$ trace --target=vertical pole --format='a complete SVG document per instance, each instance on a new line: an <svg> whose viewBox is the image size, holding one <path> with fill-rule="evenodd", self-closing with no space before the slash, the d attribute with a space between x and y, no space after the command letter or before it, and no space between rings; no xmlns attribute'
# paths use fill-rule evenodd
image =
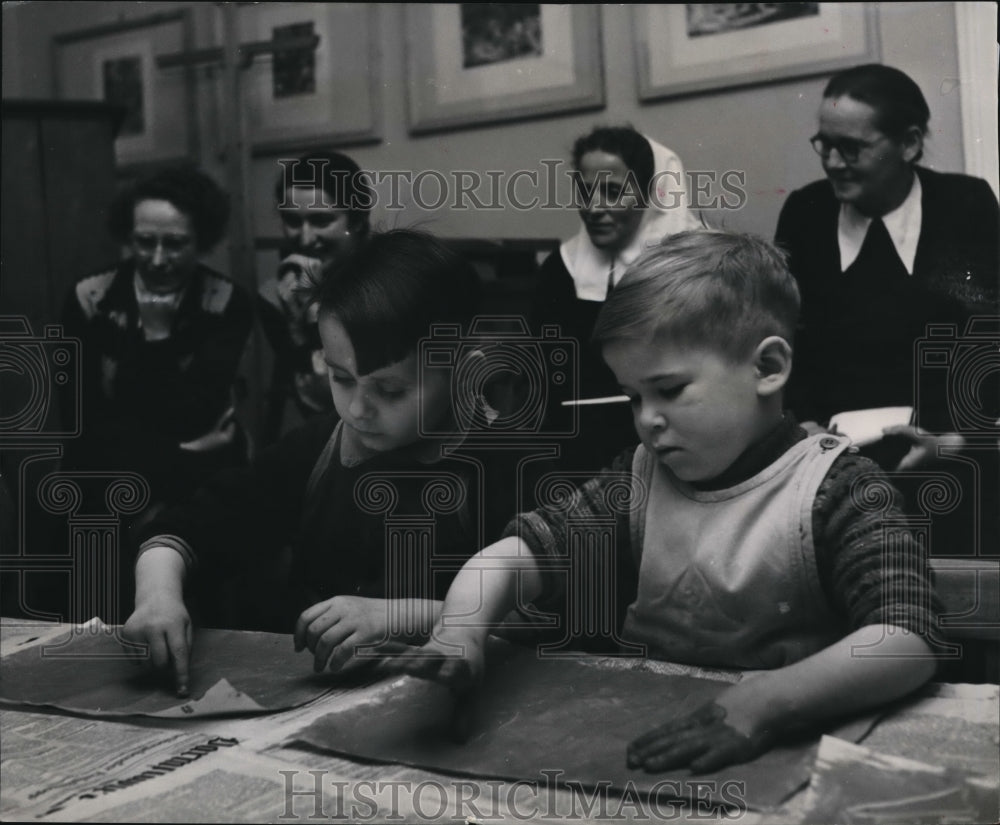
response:
<svg viewBox="0 0 1000 825"><path fill-rule="evenodd" d="M253 231L248 184L249 180L250 154L247 140L241 80L242 64L240 49L239 16L239 4L225 2L218 4L223 18L223 126L225 130L225 163L232 208L230 227L230 276L255 296L258 292L253 241ZM259 326L255 323L244 364L248 374L248 396L242 418L252 437L259 432L262 418L262 344Z"/></svg>

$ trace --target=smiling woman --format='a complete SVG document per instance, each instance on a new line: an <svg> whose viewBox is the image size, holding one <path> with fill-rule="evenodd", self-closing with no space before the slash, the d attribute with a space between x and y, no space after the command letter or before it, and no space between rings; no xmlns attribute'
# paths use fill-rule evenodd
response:
<svg viewBox="0 0 1000 825"><path fill-rule="evenodd" d="M964 175L935 172L920 165L931 112L919 87L903 71L872 63L841 72L829 81L818 109L818 130L811 139L827 178L790 194L779 219L775 240L790 254L790 266L802 293L802 326L796 341L796 365L790 388L790 404L800 417L825 424L831 415L845 411L913 404L919 394L917 416L922 428L942 432L952 428L949 392L944 386L929 388L927 370L915 372L914 353L929 324L951 324L960 336L971 316L997 313L998 203L986 182ZM995 420L1000 411L981 410L982 418ZM915 375L923 382L918 395Z"/></svg>
<svg viewBox="0 0 1000 825"><path fill-rule="evenodd" d="M589 343L591 331L604 300L648 243L701 225L688 208L685 175L680 159L670 150L629 127L601 127L578 139L573 148L573 161L582 229L543 263L532 308L532 325L537 334L543 325L558 324L563 335L577 341L578 379L575 398L570 384L549 388L547 426L558 432L572 431L571 415L576 415L578 437L564 448L561 461L564 469L597 471L623 449L635 443L636 437L629 410L623 405L566 405L562 402L617 396L620 391L616 380Z"/></svg>
<svg viewBox="0 0 1000 825"><path fill-rule="evenodd" d="M82 346L82 433L66 445L63 469L139 473L150 486L150 503L154 509L176 501L212 471L246 461L246 442L234 416L232 395L238 367L252 324L250 296L231 281L198 261L222 239L228 216L228 198L210 178L193 168L168 168L142 180L120 194L110 210L110 230L131 254L116 266L78 281L68 299L63 319L67 335L79 338Z"/></svg>
<svg viewBox="0 0 1000 825"><path fill-rule="evenodd" d="M994 439L1000 414L997 370L980 361L957 356L980 338L974 322L1000 313L997 282L1000 214L996 197L985 181L962 174L937 172L920 165L931 114L918 85L902 71L879 63L850 68L830 78L818 110L818 130L811 140L827 177L792 193L781 211L775 241L785 248L802 296L802 323L796 337L795 365L789 387L789 405L801 419L826 424L835 413L913 406L915 421L888 428L882 438L861 449L889 470L926 470L937 466L959 478L963 492L956 507L934 513L935 544L942 552L971 554L995 552L1000 529L996 508L998 473L996 449L975 448L975 439ZM926 517L919 487L921 475L909 473L900 482L912 511ZM930 350L949 350L945 358Z"/></svg>
<svg viewBox="0 0 1000 825"><path fill-rule="evenodd" d="M369 214L374 198L367 179L353 159L335 151L308 154L290 163L282 160L273 193L285 240L276 277L262 284L258 305L262 325L276 357L261 442L267 445L277 439L285 424L289 399L303 419L330 412L332 406L316 321L316 306L309 296L324 269L352 251L369 234Z"/></svg>

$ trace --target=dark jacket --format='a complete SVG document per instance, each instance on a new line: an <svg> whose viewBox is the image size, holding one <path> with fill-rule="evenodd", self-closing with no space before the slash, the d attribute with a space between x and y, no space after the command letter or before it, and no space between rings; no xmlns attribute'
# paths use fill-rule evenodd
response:
<svg viewBox="0 0 1000 825"><path fill-rule="evenodd" d="M875 273L856 273L848 279L841 270L837 236L840 205L828 180L820 180L790 194L780 214L775 241L789 253L789 266L800 287L802 299L801 320L795 343L795 363L787 397L790 407L801 420L825 421L836 412L882 406L918 406L918 422L930 430L957 430L948 408L947 370L916 359L921 351L955 349L972 316L998 313L998 227L1000 216L997 200L986 181L959 174L943 174L916 167L922 188L922 221L913 274L891 289L880 287ZM928 341L928 324L953 325L954 334Z"/></svg>
<svg viewBox="0 0 1000 825"><path fill-rule="evenodd" d="M211 430L231 404L239 366L253 323L253 304L247 292L225 277L200 264L181 301L168 339L147 342L143 335L133 283L134 266L126 260L105 271L80 279L68 297L63 314L64 333L81 341L81 397L63 397L63 405L80 403L82 433L66 443L65 469L137 471L148 479L154 500L176 500L212 472L237 460L239 451L228 449L204 453L181 450L179 445Z"/></svg>

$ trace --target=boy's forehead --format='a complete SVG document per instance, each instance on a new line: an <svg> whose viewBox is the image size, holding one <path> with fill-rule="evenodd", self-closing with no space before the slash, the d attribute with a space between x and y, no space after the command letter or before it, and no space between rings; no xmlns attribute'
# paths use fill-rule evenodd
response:
<svg viewBox="0 0 1000 825"><path fill-rule="evenodd" d="M730 361L708 344L678 341L661 334L649 338L641 339L626 338L608 342L603 349L604 357L620 379L626 374L635 381L649 381L681 374L689 374L700 369L707 361Z"/></svg>

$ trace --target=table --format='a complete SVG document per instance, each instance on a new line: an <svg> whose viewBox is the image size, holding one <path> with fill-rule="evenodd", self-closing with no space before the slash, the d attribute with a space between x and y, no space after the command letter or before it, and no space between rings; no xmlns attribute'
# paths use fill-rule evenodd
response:
<svg viewBox="0 0 1000 825"><path fill-rule="evenodd" d="M356 822L461 822L738 821L750 825L803 823L818 802L813 788L798 792L774 811L708 810L688 802L656 801L559 785L555 776L532 783L450 775L411 767L367 763L296 745L288 737L310 721L332 711L370 702L378 684L334 692L309 704L283 712L245 718L167 719L154 718L96 719L32 707L0 709L0 818L44 821L211 822L351 821ZM861 752L838 740L824 741L819 753L830 757L814 772L814 785L832 782L846 766L868 765L865 748L877 752L878 759L899 758L924 790L935 777L914 767L929 758L955 778L986 776L985 793L994 793L1000 779L998 685L929 685L920 697L883 719L862 743ZM3 653L44 642L66 628L3 619L0 625ZM649 663L669 674L687 670L665 663ZM886 773L886 784L903 774Z"/></svg>

